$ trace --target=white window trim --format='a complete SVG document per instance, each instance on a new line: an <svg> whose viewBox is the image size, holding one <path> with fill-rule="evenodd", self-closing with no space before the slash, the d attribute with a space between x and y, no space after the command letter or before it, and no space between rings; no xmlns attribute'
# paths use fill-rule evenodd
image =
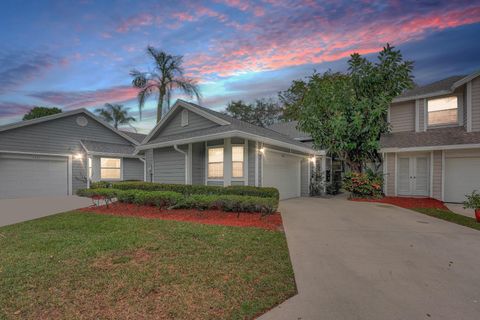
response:
<svg viewBox="0 0 480 320"><path fill-rule="evenodd" d="M461 110L460 105L461 100L460 99L459 95L455 94L451 94L453 95L449 95L440 97L433 97L429 99L425 99L426 103L425 108L427 116L426 121L426 126L429 128L433 129L440 128L455 127L459 126L459 118L464 116L463 115L463 110ZM450 97L456 97L457 99L457 109L456 107L457 113L457 120L454 122L450 123L438 124L430 125L429 123L428 116L430 112L428 110L428 104L429 100L433 100L445 98L449 98Z"/></svg>
<svg viewBox="0 0 480 320"><path fill-rule="evenodd" d="M206 175L206 183L207 185L209 181L215 181L219 182L224 181L225 177L225 148L224 144L220 145L216 145L208 146L207 142L205 143L206 147L206 153L205 157L206 161L205 171ZM210 179L208 170L209 160L209 149L213 149L211 148L222 148L223 150L223 176L220 178L211 178Z"/></svg>
<svg viewBox="0 0 480 320"><path fill-rule="evenodd" d="M113 157L101 157L99 158L100 166L99 164L100 171L99 175L100 181L122 181L124 176L123 173L124 167L123 158ZM109 169L120 169L120 178L118 179L110 179L102 178L102 168ZM119 159L120 161L120 167L118 168L114 168L102 167L101 161L102 163L102 158L109 159Z"/></svg>
<svg viewBox="0 0 480 320"><path fill-rule="evenodd" d="M230 165L231 167L232 176L231 179L233 181L241 181L245 182L247 179L248 172L246 172L246 160L248 157L248 152L246 155L246 144L245 142L242 144L233 144L231 145L232 151L233 151L233 147L243 147L243 176L241 177L234 177L233 174L233 162L234 164L233 157L233 152L232 153L232 160Z"/></svg>

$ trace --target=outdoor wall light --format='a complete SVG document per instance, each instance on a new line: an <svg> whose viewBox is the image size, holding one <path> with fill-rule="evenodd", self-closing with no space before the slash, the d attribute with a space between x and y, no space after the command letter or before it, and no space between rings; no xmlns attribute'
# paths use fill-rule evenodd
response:
<svg viewBox="0 0 480 320"><path fill-rule="evenodd" d="M314 163L315 163L316 159L316 157L314 156L309 159L309 160Z"/></svg>
<svg viewBox="0 0 480 320"><path fill-rule="evenodd" d="M265 154L265 148L263 147L258 150L263 154L264 152Z"/></svg>
<svg viewBox="0 0 480 320"><path fill-rule="evenodd" d="M83 159L83 155L84 154L78 153L74 155L74 159L79 160Z"/></svg>

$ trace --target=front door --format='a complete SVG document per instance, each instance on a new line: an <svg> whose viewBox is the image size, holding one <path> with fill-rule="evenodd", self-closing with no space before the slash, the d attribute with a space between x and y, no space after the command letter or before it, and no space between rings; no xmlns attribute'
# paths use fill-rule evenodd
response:
<svg viewBox="0 0 480 320"><path fill-rule="evenodd" d="M428 156L411 156L407 157L403 156L399 156L398 163L398 180L397 193L400 195L428 196L429 190L429 183Z"/></svg>

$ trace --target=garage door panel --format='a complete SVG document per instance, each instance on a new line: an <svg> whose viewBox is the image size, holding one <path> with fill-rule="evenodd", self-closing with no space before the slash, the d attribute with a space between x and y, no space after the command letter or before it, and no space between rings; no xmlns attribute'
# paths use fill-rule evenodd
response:
<svg viewBox="0 0 480 320"><path fill-rule="evenodd" d="M444 197L446 202L462 202L466 200L465 195L470 193L474 190L480 190L480 158L476 157L453 157L445 159L445 186Z"/></svg>
<svg viewBox="0 0 480 320"><path fill-rule="evenodd" d="M300 196L300 158L273 152L266 152L264 157L263 174L263 186L274 187L279 190L281 199L286 199Z"/></svg>
<svg viewBox="0 0 480 320"><path fill-rule="evenodd" d="M68 163L67 158L63 157L23 156L16 156L9 155L0 157L0 198L15 198L41 196L64 195L68 195Z"/></svg>

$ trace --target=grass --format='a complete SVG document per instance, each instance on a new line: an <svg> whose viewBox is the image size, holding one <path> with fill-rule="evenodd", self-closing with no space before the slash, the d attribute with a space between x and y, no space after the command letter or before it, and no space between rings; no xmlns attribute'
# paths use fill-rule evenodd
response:
<svg viewBox="0 0 480 320"><path fill-rule="evenodd" d="M451 212L451 211L433 208L414 208L415 211L434 217L454 223L474 229L479 230L480 232L480 223L477 222L476 219L458 214Z"/></svg>
<svg viewBox="0 0 480 320"><path fill-rule="evenodd" d="M163 319L251 319L297 293L285 237L282 232L246 228L215 226L150 219L110 216L76 212L71 212L0 228L0 319L94 319L148 318Z"/></svg>

